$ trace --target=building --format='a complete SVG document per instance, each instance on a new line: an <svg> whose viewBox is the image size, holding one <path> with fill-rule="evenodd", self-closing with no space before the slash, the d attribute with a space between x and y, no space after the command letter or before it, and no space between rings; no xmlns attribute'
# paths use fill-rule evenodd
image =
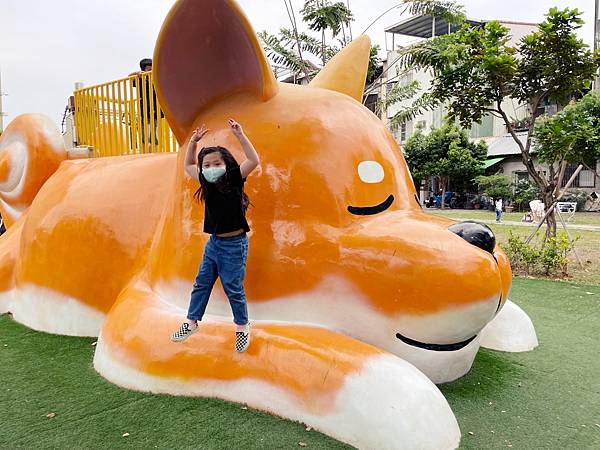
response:
<svg viewBox="0 0 600 450"><path fill-rule="evenodd" d="M488 159L486 163L486 172L495 173L503 173L509 175L515 181L528 179L529 175L521 160L521 152L517 144L509 134L491 139L488 145ZM575 178L570 188L586 191L591 194L598 189L597 181L593 171L584 168ZM577 165L568 165L565 171L565 175L561 187L565 187L566 184L576 170ZM533 151L533 159L536 166L539 166L542 171L547 170L547 166L538 163ZM527 137L527 132L518 132L518 137L524 142ZM600 171L600 161L598 161L596 171Z"/></svg>
<svg viewBox="0 0 600 450"><path fill-rule="evenodd" d="M401 47L395 44L402 40L406 45L456 31L457 27L440 18L433 18L429 16L414 16L386 28L386 42L391 41L391 47L388 51L383 73L378 86L378 98L385 98L386 94L397 85L407 85L417 80L420 85L419 95L430 88L433 74L422 70L405 71L395 63L399 60ZM471 138L475 140L485 139L489 147L486 172L504 173L515 181L528 177L527 171L521 160L521 154L519 148L508 131L505 122L500 118L489 114L483 117L481 123L473 125L470 131ZM442 127L447 109L442 105L432 111L426 111L413 119L399 126L393 126L390 121L398 111L411 105L412 99L391 106L385 111L380 112L381 118L388 123L397 141L403 145L419 128L426 132L432 128ZM513 121L513 125L525 141L526 133L522 131L530 114L526 105L519 104L517 100L507 99L502 106L504 110ZM537 24L533 23L514 22L498 21L510 30L511 39L508 44L516 46L519 41L537 28ZM592 171L584 170L578 176L573 184L574 188L583 189L591 193L600 186ZM426 185L421 186L421 201L438 191L435 180L429 180ZM557 111L556 105L548 104L541 107L544 113L551 114ZM482 26L487 22L469 19L467 22L473 26ZM576 168L568 167L566 179ZM600 164L597 163L597 170L600 170ZM540 165L541 171L546 169Z"/></svg>
<svg viewBox="0 0 600 450"><path fill-rule="evenodd" d="M400 55L400 47L395 47L397 38L412 38L415 42L423 39L427 39L456 31L456 26L451 25L443 19L426 16L414 16L385 29L387 36L391 36L392 48L387 55L386 68L386 78L383 82L381 95L383 96L397 85L406 85L417 80L422 88L417 95L428 90L431 84L432 76L429 72L413 70L407 73L395 64ZM414 134L417 128L428 130L433 127L437 128L442 125L446 111L444 107L439 107L432 111L427 111L412 120L393 130L399 142L403 143ZM474 138L487 138L504 135L507 131L502 119L487 114L480 124L474 124L470 134ZM523 23L499 21L510 30L512 38L509 44L514 45L523 37L535 29L537 25L532 23ZM504 105L508 115L517 121L524 120L528 115L526 108L513 101L506 101ZM412 99L392 106L388 109L384 118L389 121L402 107L410 106ZM473 26L483 26L486 22L474 20L467 20Z"/></svg>

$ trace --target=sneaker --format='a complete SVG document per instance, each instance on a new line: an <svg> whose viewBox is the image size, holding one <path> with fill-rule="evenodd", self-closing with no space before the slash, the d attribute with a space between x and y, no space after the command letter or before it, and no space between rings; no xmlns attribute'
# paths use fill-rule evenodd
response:
<svg viewBox="0 0 600 450"><path fill-rule="evenodd" d="M249 346L250 342L250 330L248 329L249 330L240 332L236 331L236 341L235 346L236 352L241 353L246 351Z"/></svg>
<svg viewBox="0 0 600 450"><path fill-rule="evenodd" d="M186 339L191 335L198 331L199 327L198 325L192 328L187 322L184 322L179 329L179 330L174 333L171 337L171 342L180 342Z"/></svg>

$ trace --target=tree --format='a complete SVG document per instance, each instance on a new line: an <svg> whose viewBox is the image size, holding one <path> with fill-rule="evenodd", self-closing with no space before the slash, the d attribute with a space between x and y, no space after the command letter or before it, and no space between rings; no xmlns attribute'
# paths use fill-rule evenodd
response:
<svg viewBox="0 0 600 450"><path fill-rule="evenodd" d="M291 6L285 2L289 14L292 28L281 28L279 34L275 35L264 31L258 33L267 57L275 64L289 69L296 77L309 76L315 76L324 65L344 46L350 41L347 31L353 18L351 10L342 2L333 3L325 0L307 0L301 12L302 19L309 29L322 33L319 39L307 33L299 32ZM457 23L464 19L463 7L457 5L454 0L404 0L405 7L402 12L407 11L413 14L422 14L445 18L453 23ZM374 45L371 50L368 77L368 82L372 82L380 63L378 55L379 47ZM327 43L326 36L326 31L330 31L334 40L341 32L342 38L339 42L341 46ZM397 5L378 16L379 20L385 13L397 8ZM313 61L320 61L322 67L317 66Z"/></svg>
<svg viewBox="0 0 600 450"><path fill-rule="evenodd" d="M322 40L322 48L324 49L326 45L326 30L331 31L332 37L336 38L341 31L343 35L342 47L346 45L347 39L345 31L345 27L349 27L350 22L354 20L353 15L349 8L342 2L338 2L334 4L327 0L306 0L304 6L301 12L303 21L308 24L309 29L314 31L321 32ZM324 66L327 61L323 58L322 62ZM322 53L324 56L325 52L323 49Z"/></svg>
<svg viewBox="0 0 600 450"><path fill-rule="evenodd" d="M368 70L367 77L367 84L372 83L378 74L378 70L380 74L381 72L380 68L381 64L381 60L378 55L380 50L380 45L375 45L371 47L370 53Z"/></svg>
<svg viewBox="0 0 600 450"><path fill-rule="evenodd" d="M305 33L300 33L296 34L292 31L282 27L278 36L270 34L265 31L259 32L258 35L267 56L274 64L288 69L298 77L305 75L316 74L321 69L305 57L308 55L314 59L329 60L340 50L334 47L327 46L323 48L319 40Z"/></svg>
<svg viewBox="0 0 600 450"><path fill-rule="evenodd" d="M291 6L285 3L292 22L292 29L281 28L278 36L264 31L258 33L268 58L276 64L291 70L297 77L315 75L321 69L310 60L320 60L323 67L340 50L339 46L326 44L326 30L331 31L332 37L337 37L341 32L344 36L341 42L342 48L349 42L346 35L346 30L354 19L351 10L342 2L332 3L326 0L306 0L301 11L302 20L313 31L321 32L321 40L306 33L302 33L298 31Z"/></svg>
<svg viewBox="0 0 600 450"><path fill-rule="evenodd" d="M404 147L407 162L415 179L420 180L433 176L438 179L442 190L442 199L451 182L457 183L461 180L471 180L482 172L483 162L487 155L487 146L482 140L477 144L471 142L466 131L454 125L447 124L438 129L433 129L427 136L420 129L409 139ZM442 200L442 208L445 206Z"/></svg>
<svg viewBox="0 0 600 450"><path fill-rule="evenodd" d="M563 10L552 8L536 31L524 37L516 47L509 46L509 30L497 22L491 22L481 27L473 27L466 24L456 32L416 44L406 49L402 56L401 64L405 67L432 71L434 76L430 89L414 102L412 107L399 113L395 120L400 122L409 120L424 110L447 104L449 121L457 121L465 128L481 121L484 115L489 114L500 117L521 151L522 160L531 178L540 189L547 209L554 201L558 184L558 173L556 169L550 169L546 175L534 165L531 152L536 120L543 114L542 106L551 101L562 107L573 97L587 90L600 63L600 52L592 53L584 42L576 37L575 31L583 25L579 10L567 8ZM525 142L520 139L503 105L504 99L514 98L527 107L529 115ZM556 236L556 218L552 213L547 216L547 236Z"/></svg>
<svg viewBox="0 0 600 450"><path fill-rule="evenodd" d="M579 102L574 102L552 117L542 117L535 126L535 138L534 147L540 160L546 163L551 167L557 167L558 177L558 187L562 183L567 163L576 164L583 163L590 168L595 171L595 161L600 158L600 92L589 92Z"/></svg>
<svg viewBox="0 0 600 450"><path fill-rule="evenodd" d="M495 199L500 198L507 199L512 196L511 181L507 176L500 174L496 174L488 176L477 176L474 181L477 183L480 193L484 193L488 196Z"/></svg>
<svg viewBox="0 0 600 450"><path fill-rule="evenodd" d="M516 208L520 211L529 206L529 203L533 200L537 199L540 195L538 187L534 184L528 179L522 179L517 181L514 185L513 203Z"/></svg>

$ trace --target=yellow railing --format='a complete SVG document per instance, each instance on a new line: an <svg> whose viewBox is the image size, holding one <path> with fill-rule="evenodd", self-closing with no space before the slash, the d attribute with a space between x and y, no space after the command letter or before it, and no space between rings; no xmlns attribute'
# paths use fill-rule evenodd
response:
<svg viewBox="0 0 600 450"><path fill-rule="evenodd" d="M75 108L75 123L77 144L93 147L95 157L178 151L178 146L175 138L169 127L156 97L152 82L152 71L105 83L76 90L74 94Z"/></svg>

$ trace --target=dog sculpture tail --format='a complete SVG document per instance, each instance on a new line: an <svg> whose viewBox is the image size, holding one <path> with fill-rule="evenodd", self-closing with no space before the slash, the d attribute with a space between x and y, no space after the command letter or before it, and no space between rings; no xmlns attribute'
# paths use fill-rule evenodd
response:
<svg viewBox="0 0 600 450"><path fill-rule="evenodd" d="M22 229L26 214L40 189L58 168L61 162L67 158L67 154L60 131L50 119L40 114L25 114L13 119L0 138L0 213L8 231L0 237L0 313L8 312L15 282L14 275Z"/></svg>
<svg viewBox="0 0 600 450"><path fill-rule="evenodd" d="M8 229L24 215L31 205L38 192L44 184L58 168L61 162L68 158L61 134L56 125L48 117L38 114L25 114L17 117L10 123L0 138L0 213Z"/></svg>

